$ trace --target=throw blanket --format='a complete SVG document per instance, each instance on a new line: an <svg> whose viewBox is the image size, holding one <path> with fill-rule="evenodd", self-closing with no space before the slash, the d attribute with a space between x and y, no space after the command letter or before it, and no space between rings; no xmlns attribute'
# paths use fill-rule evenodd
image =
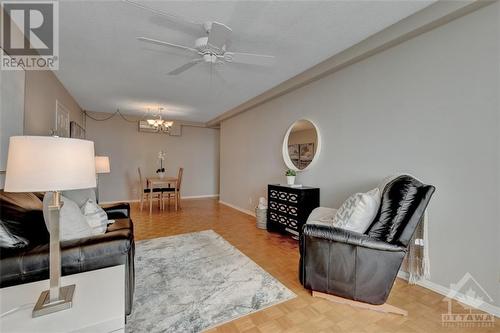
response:
<svg viewBox="0 0 500 333"><path fill-rule="evenodd" d="M408 252L405 259L407 271L409 275L408 283L415 284L421 280L430 278L429 246L428 241L428 220L427 209L424 213L423 220L419 223L411 241L410 242ZM398 174L385 178L379 186L380 193L383 193L383 190L388 183L399 176L406 175L410 176L418 180L418 178L407 173L398 173Z"/></svg>

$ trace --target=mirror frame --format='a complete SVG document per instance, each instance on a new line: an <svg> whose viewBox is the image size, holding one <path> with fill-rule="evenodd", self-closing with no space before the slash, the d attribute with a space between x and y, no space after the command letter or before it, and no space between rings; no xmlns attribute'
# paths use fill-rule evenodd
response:
<svg viewBox="0 0 500 333"><path fill-rule="evenodd" d="M311 120L306 118L302 118L293 122L289 127L284 137L282 148L282 153L284 161L287 167L292 170L299 172L305 171L311 168L315 164L318 159L321 152L322 142L320 132L318 126ZM295 124L299 121L304 121L304 120L309 122L313 125L316 132L317 138L317 142L316 151L312 161L308 166L303 169L300 169L294 165L289 156L288 151L288 142L289 136Z"/></svg>

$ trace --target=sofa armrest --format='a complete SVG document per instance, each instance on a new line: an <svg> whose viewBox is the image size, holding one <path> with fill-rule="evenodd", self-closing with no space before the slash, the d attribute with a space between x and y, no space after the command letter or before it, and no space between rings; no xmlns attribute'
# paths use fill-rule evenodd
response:
<svg viewBox="0 0 500 333"><path fill-rule="evenodd" d="M392 244L371 238L369 236L348 230L334 227L314 224L305 224L303 230L302 237L312 237L330 241L363 247L376 250L396 252L405 251L405 247L396 244Z"/></svg>
<svg viewBox="0 0 500 333"><path fill-rule="evenodd" d="M130 218L130 204L125 202L121 202L123 203L110 204L106 204L100 205L107 214L108 215L108 219L129 218Z"/></svg>
<svg viewBox="0 0 500 333"><path fill-rule="evenodd" d="M308 289L376 305L382 304L386 301L406 252L406 248L398 244L391 244L371 238L366 235L335 227L311 224L306 224L300 238L299 280Z"/></svg>
<svg viewBox="0 0 500 333"><path fill-rule="evenodd" d="M116 222L108 226L108 229L105 233L78 239L63 241L61 243L61 249L63 252L69 250L76 250L81 254L88 250L92 252L96 250L95 255L99 256L106 255L115 255L128 253L134 241L132 222L127 219L121 219ZM87 258L94 257L94 254L90 255L87 252Z"/></svg>

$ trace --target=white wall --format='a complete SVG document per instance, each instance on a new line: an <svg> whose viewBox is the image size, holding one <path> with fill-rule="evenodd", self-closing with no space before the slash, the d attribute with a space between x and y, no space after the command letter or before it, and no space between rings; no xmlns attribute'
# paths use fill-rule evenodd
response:
<svg viewBox="0 0 500 333"><path fill-rule="evenodd" d="M265 195L267 183L284 182L285 165L281 156L282 139L288 127L297 119L307 118L318 124L323 142L322 150L318 163L298 176L299 183L321 187L321 206L337 207L353 192L370 190L384 177L399 171L407 171L438 188L429 207L430 250L432 282L448 287L469 271L500 306L500 255L499 172L500 168L499 107L499 3L482 9L308 85L223 122L221 128L221 201L252 211L258 197Z"/></svg>
<svg viewBox="0 0 500 333"><path fill-rule="evenodd" d="M110 120L98 122L87 118L86 125L87 139L95 141L96 155L106 155L110 157L111 173L100 175L100 201L138 200L139 196L138 191L139 185L137 168L141 166L142 176L155 175L155 171L159 168L158 153L161 149L167 152L166 164L165 168L168 176L176 176L179 167L184 167L184 172L181 196L191 196L214 195L219 194L219 130L215 129L182 126L182 136L171 136L159 134L138 132L138 124L124 121L118 115ZM105 117L100 114L95 117Z"/></svg>

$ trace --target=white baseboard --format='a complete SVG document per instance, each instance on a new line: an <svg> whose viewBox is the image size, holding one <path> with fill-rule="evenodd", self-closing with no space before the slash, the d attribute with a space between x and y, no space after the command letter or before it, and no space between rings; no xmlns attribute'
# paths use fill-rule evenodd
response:
<svg viewBox="0 0 500 333"><path fill-rule="evenodd" d="M219 197L219 194L212 194L208 195L190 196L182 196L181 199L184 200L194 199L211 198L215 198ZM114 204L126 202L127 203L136 203L141 201L138 199L134 199L132 200L122 200L112 201L108 201L98 202L101 204Z"/></svg>
<svg viewBox="0 0 500 333"><path fill-rule="evenodd" d="M108 204L112 204L125 203L129 203L140 202L140 200L136 199L134 200L125 200L109 201L100 201L99 204L104 204L102 205Z"/></svg>
<svg viewBox="0 0 500 333"><path fill-rule="evenodd" d="M417 285L433 291L444 296L447 296L451 294L451 290L448 288L428 280L423 280L417 283ZM476 308L485 312L500 318L500 307L491 304L485 303ZM458 293L452 298L461 303L471 306L475 308L474 304L461 293ZM397 275L398 277L408 281L409 277L408 273L400 270Z"/></svg>
<svg viewBox="0 0 500 333"><path fill-rule="evenodd" d="M193 199L210 198L218 198L219 196L219 194L210 194L208 195L189 196L182 196L181 199Z"/></svg>
<svg viewBox="0 0 500 333"><path fill-rule="evenodd" d="M401 278L407 281L408 281L409 277L409 273L405 272L400 270L401 271L398 271L397 277Z"/></svg>
<svg viewBox="0 0 500 333"><path fill-rule="evenodd" d="M251 210L244 209L234 205L228 203L221 200L219 200L219 203L227 206L234 209L246 214L250 215L254 217L255 217L255 212L249 211Z"/></svg>

